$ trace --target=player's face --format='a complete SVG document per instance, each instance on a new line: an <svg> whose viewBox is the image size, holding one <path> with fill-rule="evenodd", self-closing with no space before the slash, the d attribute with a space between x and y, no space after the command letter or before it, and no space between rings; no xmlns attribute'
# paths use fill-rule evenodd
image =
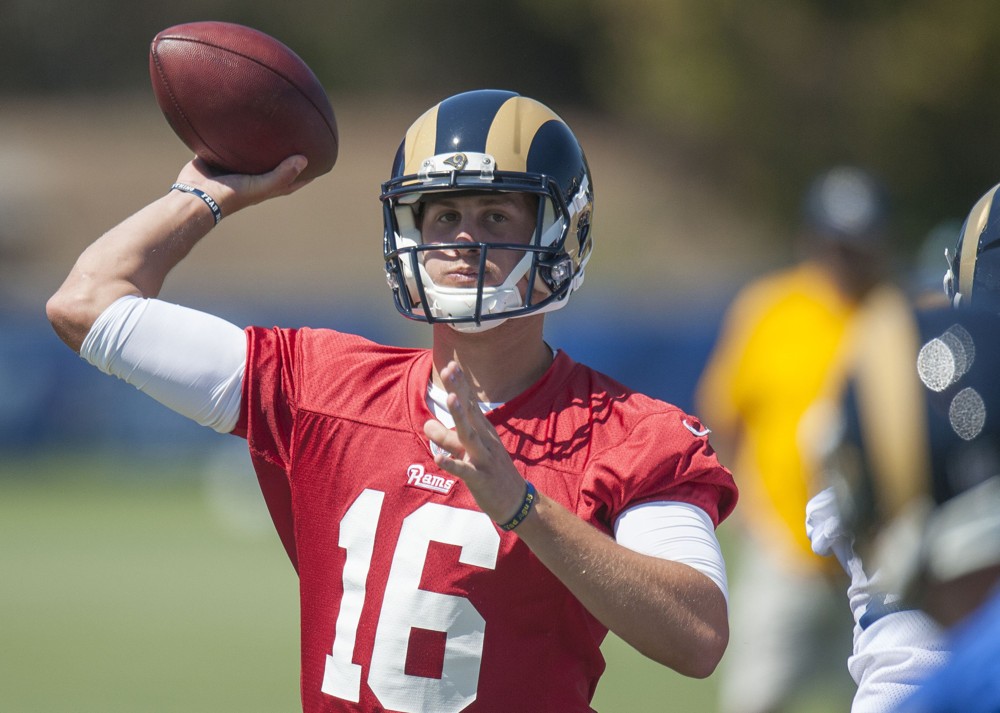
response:
<svg viewBox="0 0 1000 713"><path fill-rule="evenodd" d="M538 197L523 193L468 193L464 194L442 194L425 202L420 221L423 244L448 243L529 244L534 233L537 214ZM443 249L427 251L424 255L424 268L437 285L451 287L475 287L479 276L479 249ZM484 286L499 286L524 255L521 251L497 249L487 250Z"/></svg>

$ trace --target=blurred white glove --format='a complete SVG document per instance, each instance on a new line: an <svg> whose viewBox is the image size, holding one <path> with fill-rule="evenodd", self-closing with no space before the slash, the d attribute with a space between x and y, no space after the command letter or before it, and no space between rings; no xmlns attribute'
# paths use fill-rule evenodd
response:
<svg viewBox="0 0 1000 713"><path fill-rule="evenodd" d="M847 592L850 607L855 622L853 655L848 659L848 670L859 687L851 708L852 713L888 713L896 708L934 668L943 664L947 657L939 627L921 611L899 609L897 597L881 592L877 585L877 572L870 579L865 572L861 559L853 550L853 538L842 526L833 489L828 487L812 498L806 507L806 530L811 542L813 551L822 556L835 555L851 579Z"/></svg>
<svg viewBox="0 0 1000 713"><path fill-rule="evenodd" d="M833 488L826 488L811 499L806 505L806 531L815 553L822 556L835 555L845 572L852 578L847 593L851 610L856 623L861 627L872 599L871 583L864 569L860 558L853 549L853 537L843 528ZM873 611L870 615L875 616L878 612Z"/></svg>
<svg viewBox="0 0 1000 713"><path fill-rule="evenodd" d="M848 574L852 574L848 563L854 556L852 545L853 538L843 529L834 491L831 486L821 491L808 502L806 508L806 533L810 539L813 551L821 556L835 555Z"/></svg>

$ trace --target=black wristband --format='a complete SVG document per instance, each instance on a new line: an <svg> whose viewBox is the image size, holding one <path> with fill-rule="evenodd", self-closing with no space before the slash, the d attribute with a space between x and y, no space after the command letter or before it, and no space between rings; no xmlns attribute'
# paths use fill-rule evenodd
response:
<svg viewBox="0 0 1000 713"><path fill-rule="evenodd" d="M193 186L182 183L175 183L171 186L171 190L176 190L192 194L198 197L208 206L212 213L216 226L222 219L222 212L220 207L216 201L205 192Z"/></svg>

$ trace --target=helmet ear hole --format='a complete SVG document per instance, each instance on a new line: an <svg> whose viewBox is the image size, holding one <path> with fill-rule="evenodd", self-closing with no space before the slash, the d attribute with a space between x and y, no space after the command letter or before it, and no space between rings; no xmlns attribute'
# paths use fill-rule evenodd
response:
<svg viewBox="0 0 1000 713"><path fill-rule="evenodd" d="M546 286L549 293L559 292L573 276L573 269L572 262L568 256L562 256L552 263L539 266L539 275Z"/></svg>

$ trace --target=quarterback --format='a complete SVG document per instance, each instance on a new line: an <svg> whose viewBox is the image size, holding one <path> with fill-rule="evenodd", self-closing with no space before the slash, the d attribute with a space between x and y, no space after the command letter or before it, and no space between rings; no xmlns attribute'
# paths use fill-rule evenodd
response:
<svg viewBox="0 0 1000 713"><path fill-rule="evenodd" d="M718 463L701 422L674 406L640 394L581 364L543 339L544 313L561 308L581 285L593 245L593 183L583 151L567 124L543 104L511 92L486 90L458 94L428 109L407 131L382 190L384 267L396 307L405 317L428 323L434 334L430 350L387 346L331 329L240 328L222 319L156 299L167 275L221 217L300 188L304 157L294 155L263 175L217 175L198 159L182 167L180 184L88 246L48 305L48 315L59 336L84 359L206 427L245 438L272 518L301 582L301 701L304 711L587 711L604 666L599 646L610 629L643 654L687 676L705 677L715 669L728 643L727 575L714 528L735 508L737 494L731 474Z"/></svg>

